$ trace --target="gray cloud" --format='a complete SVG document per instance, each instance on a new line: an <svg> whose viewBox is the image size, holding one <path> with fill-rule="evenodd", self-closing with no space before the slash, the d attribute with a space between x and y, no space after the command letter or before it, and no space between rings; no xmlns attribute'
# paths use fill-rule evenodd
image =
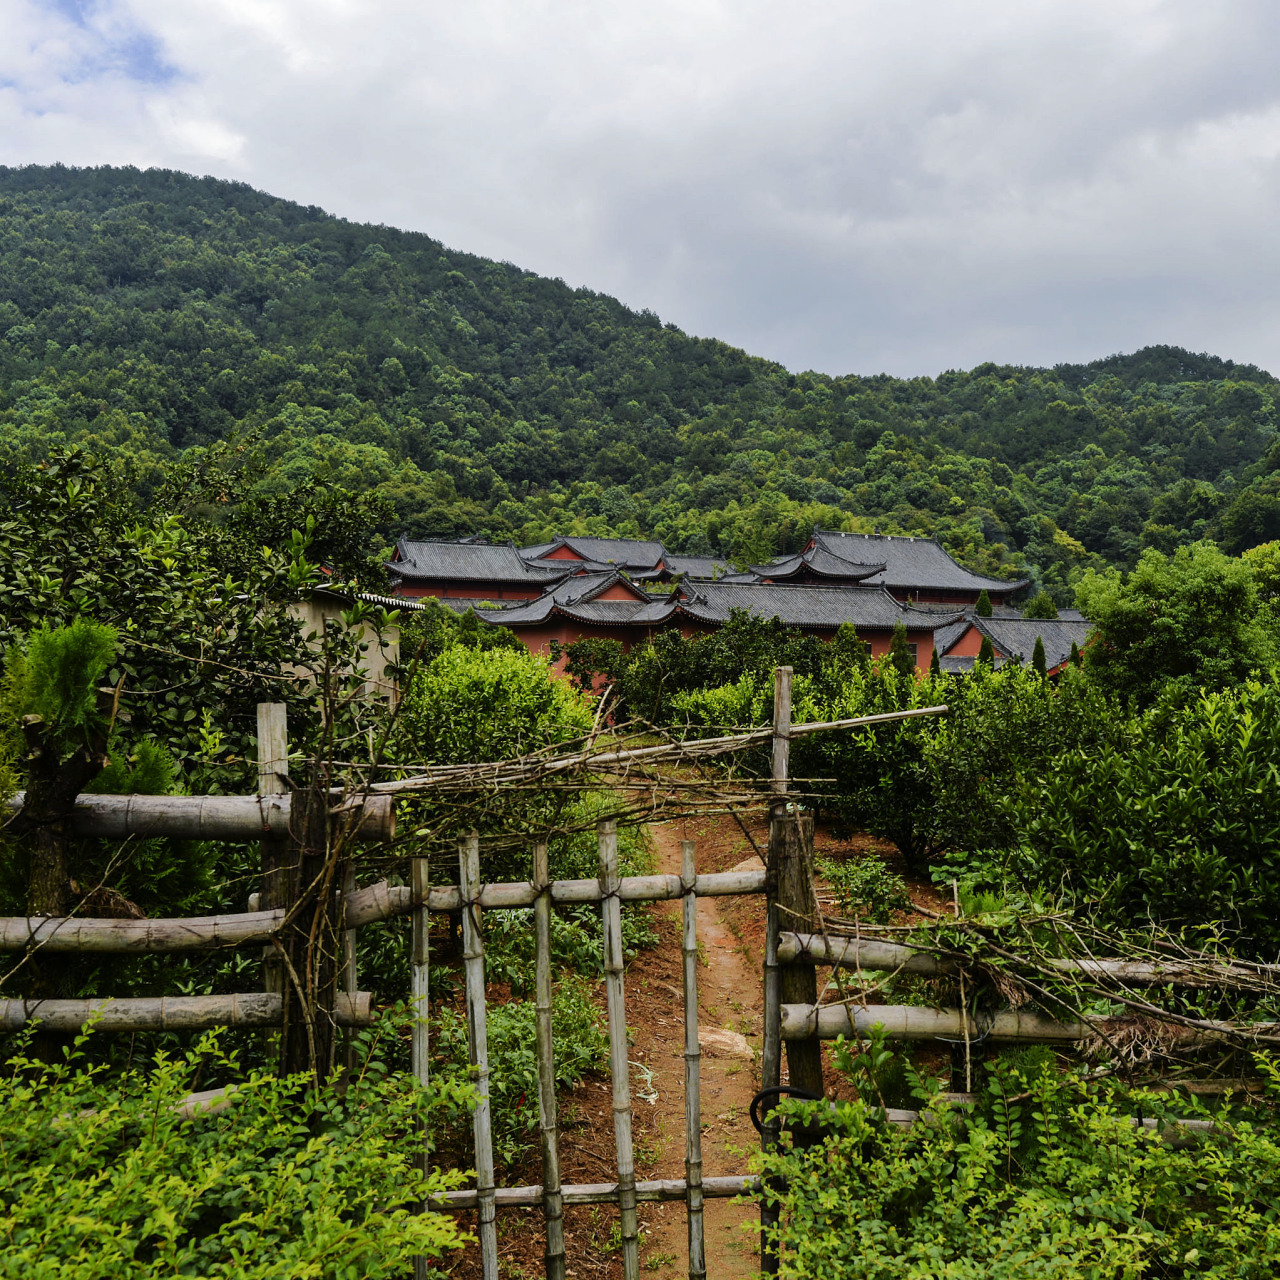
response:
<svg viewBox="0 0 1280 1280"><path fill-rule="evenodd" d="M13 37L0 52L0 120L11 161L161 164L231 177L349 216L421 229L454 245L618 295L698 333L719 336L795 368L915 374L991 360L1053 363L1166 341L1280 368L1280 249L1273 234L1280 149L1280 10L1262 0L978 0L911 0L891 5L863 0L645 0L477 0L466 6L396 0L64 0L57 6L2 0Z"/></svg>

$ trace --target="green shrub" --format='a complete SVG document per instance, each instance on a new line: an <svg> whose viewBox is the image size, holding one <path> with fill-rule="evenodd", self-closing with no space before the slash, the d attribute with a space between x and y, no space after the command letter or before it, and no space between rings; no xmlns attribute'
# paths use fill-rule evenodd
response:
<svg viewBox="0 0 1280 1280"><path fill-rule="evenodd" d="M452 1217L420 1210L423 1200L462 1182L463 1174L417 1171L421 1132L464 1110L469 1092L447 1082L426 1093L409 1078L380 1078L374 1070L353 1081L344 1099L330 1090L309 1093L310 1077L241 1076L208 1035L193 1050L177 1058L158 1053L150 1067L110 1078L76 1052L53 1065L12 1057L0 1082L0 1273L37 1280L115 1280L196 1276L235 1280L273 1280L286 1275L342 1280L403 1276L406 1258L417 1254L436 1258L465 1239ZM238 1080L231 1105L221 1113L186 1116L177 1106L212 1073Z"/></svg>
<svg viewBox="0 0 1280 1280"><path fill-rule="evenodd" d="M1063 883L1107 920L1125 927L1151 920L1166 927L1226 931L1242 951L1272 957L1280 943L1280 687L1252 680L1237 689L1202 693L1187 707L1159 705L1128 725L1124 741L1092 750L1068 750L1037 776L1026 780L1010 810L1026 841L1026 855L1018 864L1019 874L1044 884Z"/></svg>
<svg viewBox="0 0 1280 1280"><path fill-rule="evenodd" d="M1224 688L1242 681L1253 672L1266 669L1277 660L1276 635L1268 625L1271 615L1260 605L1256 562L1227 557L1212 542L1180 547L1169 557L1152 548L1145 550L1131 573L1087 571L1076 590L1080 607L1095 625L1095 640L1085 652L1085 666L1103 687L1145 704L1152 702L1166 684L1172 684L1183 697L1193 696L1198 687Z"/></svg>
<svg viewBox="0 0 1280 1280"><path fill-rule="evenodd" d="M995 1062L990 1084L977 1109L960 1109L930 1098L935 1121L904 1130L886 1124L874 1080L887 1078L890 1063L853 1061L861 1071L859 1100L848 1103L783 1103L780 1113L828 1122L831 1136L811 1150L795 1150L785 1130L781 1148L761 1161L780 1199L779 1245L783 1280L855 1276L878 1280L1136 1280L1142 1276L1269 1280L1280 1265L1280 1134L1268 1118L1250 1124L1219 1118L1215 1132L1190 1145L1172 1145L1130 1122L1135 1112L1164 1124L1195 1107L1159 1094L1125 1095L1119 1090L1056 1077L1048 1063ZM930 1093L914 1078L922 1102Z"/></svg>
<svg viewBox="0 0 1280 1280"><path fill-rule="evenodd" d="M487 1007L487 1040L495 1159L512 1164L523 1154L538 1123L538 1074L536 1054L536 1008L533 1000L516 1000ZM598 1025L599 1015L590 998L593 983L567 974L558 981L553 992L552 1022L557 1085L571 1089L589 1072L604 1065L608 1048L607 1038ZM461 1083L467 1079L469 1056L465 1016L452 1008L441 1008L433 1024L433 1052L441 1062L437 1073L444 1079Z"/></svg>
<svg viewBox="0 0 1280 1280"><path fill-rule="evenodd" d="M589 705L564 682L553 679L547 661L521 648L478 649L460 645L447 649L417 673L404 698L398 726L414 760L441 763L502 760L581 736L590 729L592 717Z"/></svg>
<svg viewBox="0 0 1280 1280"><path fill-rule="evenodd" d="M838 861L822 859L817 862L818 869L835 890L842 913L848 916L861 916L874 923L888 924L894 911L909 909L910 903L903 879L887 867L879 857L872 855Z"/></svg>
<svg viewBox="0 0 1280 1280"><path fill-rule="evenodd" d="M547 661L522 648L479 649L457 644L417 671L400 708L392 759L419 764L451 764L502 760L580 739L590 730L593 716L588 700L563 681L553 678ZM558 789L516 790L508 789L452 794L447 803L426 796L405 802L402 818L444 851L447 862L456 867L456 837L474 827L482 838L482 875L491 880L528 877L529 844L566 826L565 811L577 802L573 792ZM496 847L494 836L506 835L504 846Z"/></svg>

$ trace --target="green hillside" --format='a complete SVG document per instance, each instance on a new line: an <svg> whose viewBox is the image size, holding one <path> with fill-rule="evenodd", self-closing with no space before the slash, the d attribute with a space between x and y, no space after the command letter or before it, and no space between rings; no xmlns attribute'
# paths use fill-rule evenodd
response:
<svg viewBox="0 0 1280 1280"><path fill-rule="evenodd" d="M756 560L800 545L814 526L934 534L978 570L1010 574L1027 566L1065 603L1071 581L1088 563L1130 565L1140 550L1211 536L1232 552L1280 536L1280 452L1276 379L1260 369L1167 347L1052 369L987 366L925 378L799 376L716 341L696 338L613 299L450 249L424 235L352 223L235 184L162 171L0 167L0 458L33 457L66 440L129 459L144 495L169 460L227 439L258 443L269 468L260 485L278 493L319 480L376 493L389 503L381 534L447 535L478 530L522 541L561 531L656 535L673 548Z"/></svg>

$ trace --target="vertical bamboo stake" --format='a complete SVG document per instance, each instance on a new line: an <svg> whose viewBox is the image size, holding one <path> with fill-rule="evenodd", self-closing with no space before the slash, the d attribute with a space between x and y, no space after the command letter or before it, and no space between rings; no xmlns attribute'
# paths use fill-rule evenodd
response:
<svg viewBox="0 0 1280 1280"><path fill-rule="evenodd" d="M792 668L785 666L775 669L774 720L772 746L772 791L779 796L785 796L787 789L792 711Z"/></svg>
<svg viewBox="0 0 1280 1280"><path fill-rule="evenodd" d="M278 795L288 791L287 707L281 703L259 703L257 707L258 791L259 795ZM260 907L267 910L290 905L284 901L289 839L283 836L267 836L261 842L262 874ZM279 994L284 992L284 967L274 948L269 947L264 950L264 990Z"/></svg>
<svg viewBox="0 0 1280 1280"><path fill-rule="evenodd" d="M697 967L698 963L695 845L686 839L682 844L683 938L682 943L683 963L685 1027L686 1186L688 1229L688 1267L690 1280L705 1280L706 1272L702 1177L700 1097L700 1049L698 1035Z"/></svg>
<svg viewBox="0 0 1280 1280"><path fill-rule="evenodd" d="M357 930L352 927L344 931L343 946L343 963L342 986L345 992L354 993L358 988L357 951ZM348 896L355 891L356 885L354 871L347 871L342 892Z"/></svg>
<svg viewBox="0 0 1280 1280"><path fill-rule="evenodd" d="M428 1016L429 978L429 947L428 943L429 917L427 902L429 883L429 866L427 858L413 858L411 865L411 880L414 909L412 919L411 1000L413 1015L411 1055L412 1071L417 1080L425 1087L429 1082L429 1039Z"/></svg>
<svg viewBox="0 0 1280 1280"><path fill-rule="evenodd" d="M792 667L778 667L775 672L774 711L771 782L775 800L771 808L766 891L767 915L764 972L764 1028L761 1069L762 1089L776 1088L780 1083L781 1059L781 989L777 952L780 927L777 897L779 872L785 848L786 804L785 798L788 778L791 713ZM761 1237L761 1270L766 1274L777 1274L779 1257L767 1238L767 1229L778 1222L778 1202L770 1196L766 1185L760 1213ZM762 1148L769 1151L777 1144L778 1122L766 1120L762 1137Z"/></svg>
<svg viewBox="0 0 1280 1280"><path fill-rule="evenodd" d="M623 973L616 821L608 820L600 823L598 828L604 964L606 988L616 1150L618 1163L618 1190L625 1280L639 1280L638 1231L627 1038Z"/></svg>
<svg viewBox="0 0 1280 1280"><path fill-rule="evenodd" d="M477 1183L477 1223L484 1280L498 1280L494 1178L487 1042L484 960L479 908L476 904L480 893L479 838L474 830L459 843L463 947L469 1046L472 1065L470 1075L478 1095L473 1121Z"/></svg>
<svg viewBox="0 0 1280 1280"><path fill-rule="evenodd" d="M411 1069L416 1079L425 1087L429 1082L429 1041L428 1022L429 966L427 893L429 886L429 865L427 859L416 858L411 861L411 885L415 907L412 918L411 967L411 1006L413 1013L411 1052ZM423 1256L414 1256L414 1280L428 1280L433 1270L430 1259ZM422 1149L423 1168L429 1168L428 1138L424 1131Z"/></svg>
<svg viewBox="0 0 1280 1280"><path fill-rule="evenodd" d="M358 991L357 946L357 929L346 929L343 934L342 957L341 989L349 994ZM355 1032L349 1029L344 1036L344 1069L348 1078L355 1068ZM353 893L355 889L355 873L348 869L341 892L344 896Z"/></svg>
<svg viewBox="0 0 1280 1280"><path fill-rule="evenodd" d="M539 843L534 846L534 887L538 894L534 903L536 958L535 992L537 1053L539 1076L539 1111L543 1180L543 1198L546 1242L545 1253L545 1274L548 1280L565 1280L565 1251L558 1143L552 1016L550 913L550 880L547 844Z"/></svg>

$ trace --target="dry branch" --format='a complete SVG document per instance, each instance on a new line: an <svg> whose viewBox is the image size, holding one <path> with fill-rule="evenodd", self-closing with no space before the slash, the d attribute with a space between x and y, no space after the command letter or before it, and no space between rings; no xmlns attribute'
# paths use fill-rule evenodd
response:
<svg viewBox="0 0 1280 1280"><path fill-rule="evenodd" d="M1280 966L1247 966L1230 961L1196 960L1152 962L1121 959L1067 959L1050 957L1041 961L1045 967L1067 976L1073 975L1118 985L1203 987L1252 983L1264 975L1280 981ZM779 945L779 959L784 962L804 958L813 963L849 969L892 971L908 975L935 976L957 972L962 963L959 959L875 938L824 937L818 934L783 932Z"/></svg>

